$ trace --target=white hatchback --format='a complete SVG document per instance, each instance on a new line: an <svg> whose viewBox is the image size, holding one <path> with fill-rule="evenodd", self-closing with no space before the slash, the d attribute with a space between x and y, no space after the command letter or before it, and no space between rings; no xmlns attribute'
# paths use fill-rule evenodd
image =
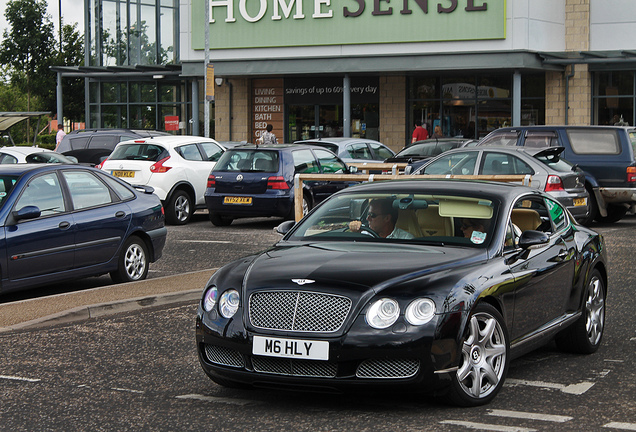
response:
<svg viewBox="0 0 636 432"><path fill-rule="evenodd" d="M126 141L119 143L108 158L97 167L134 185L151 186L162 202L166 213L166 221L171 224L182 225L188 223L196 208L205 208L204 196L209 173L225 150L225 148L213 139L195 136L157 136Z"/></svg>

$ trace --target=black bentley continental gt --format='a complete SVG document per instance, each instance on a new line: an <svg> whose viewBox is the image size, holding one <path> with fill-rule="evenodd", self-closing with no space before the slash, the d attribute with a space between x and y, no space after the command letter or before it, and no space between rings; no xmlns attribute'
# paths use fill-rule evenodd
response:
<svg viewBox="0 0 636 432"><path fill-rule="evenodd" d="M223 386L328 391L373 387L388 390L415 390L443 396L452 403L468 407L491 402L503 385L510 360L555 339L558 346L571 352L594 353L601 343L604 328L607 279L606 252L602 236L576 223L566 209L550 196L538 190L510 184L454 180L407 180L368 183L348 188L327 199L300 222L286 221L276 229L285 237L267 251L228 264L215 273L206 286L197 312L196 337L200 362L207 376Z"/></svg>

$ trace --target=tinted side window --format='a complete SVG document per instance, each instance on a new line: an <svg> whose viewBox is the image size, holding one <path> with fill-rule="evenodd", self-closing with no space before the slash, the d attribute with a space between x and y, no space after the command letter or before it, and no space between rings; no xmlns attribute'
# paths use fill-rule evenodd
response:
<svg viewBox="0 0 636 432"><path fill-rule="evenodd" d="M534 174L534 170L530 166L520 159L512 155L490 152L486 152L482 162L482 166L480 174L489 175L511 175Z"/></svg>
<svg viewBox="0 0 636 432"><path fill-rule="evenodd" d="M295 173L319 173L319 168L314 156L312 152L307 149L302 150L294 151L292 153L295 169Z"/></svg>
<svg viewBox="0 0 636 432"><path fill-rule="evenodd" d="M370 146L374 152L377 160L384 160L393 156L393 153L385 147L378 144L370 143Z"/></svg>
<svg viewBox="0 0 636 432"><path fill-rule="evenodd" d="M358 159L371 160L372 156L366 144L367 143L356 143L348 146L346 151L350 158Z"/></svg>
<svg viewBox="0 0 636 432"><path fill-rule="evenodd" d="M123 200L127 200L135 197L135 195L128 187L124 185L120 182L113 178L106 175L100 174L102 173L97 173L98 176L113 189L114 189L118 196Z"/></svg>
<svg viewBox="0 0 636 432"><path fill-rule="evenodd" d="M94 135L90 141L88 147L92 149L101 148L111 149L112 150L117 142L118 137L111 135Z"/></svg>
<svg viewBox="0 0 636 432"><path fill-rule="evenodd" d="M58 177L55 173L49 173L37 177L29 182L15 206L17 210L29 205L36 206L41 210L41 216L44 216L64 212L66 211L61 188Z"/></svg>
<svg viewBox="0 0 636 432"><path fill-rule="evenodd" d="M204 151L205 155L205 159L209 161L218 161L224 151L221 147L213 143L207 142L200 143L200 144Z"/></svg>
<svg viewBox="0 0 636 432"><path fill-rule="evenodd" d="M472 152L461 152L455 153L441 157L426 167L421 171L416 174L444 175L448 174L457 175L473 175L478 155L477 151Z"/></svg>
<svg viewBox="0 0 636 432"><path fill-rule="evenodd" d="M0 164L14 164L18 162L16 158L14 156L3 153L0 153Z"/></svg>
<svg viewBox="0 0 636 432"><path fill-rule="evenodd" d="M558 203L550 199L546 199L546 202L550 216L557 232L565 228L569 225L569 220L567 214L564 208Z"/></svg>
<svg viewBox="0 0 636 432"><path fill-rule="evenodd" d="M102 205L112 202L110 192L107 186L96 178L93 174L82 171L64 171L63 175L70 189L73 206L76 210Z"/></svg>
<svg viewBox="0 0 636 432"><path fill-rule="evenodd" d="M196 144L186 144L175 149L183 158L187 160L198 161L202 161L203 158Z"/></svg>
<svg viewBox="0 0 636 432"><path fill-rule="evenodd" d="M524 145L527 147L534 147L538 148L554 146L559 146L560 144L558 140L557 133L548 131L527 131Z"/></svg>
<svg viewBox="0 0 636 432"><path fill-rule="evenodd" d="M321 167L322 173L342 173L346 172L346 165L340 160L332 153L328 151L319 149L315 149L314 152L318 160Z"/></svg>
<svg viewBox="0 0 636 432"><path fill-rule="evenodd" d="M77 150L86 148L89 140L91 136L79 136L77 137L69 138L69 145L71 150ZM67 149L63 149L63 151L69 150Z"/></svg>
<svg viewBox="0 0 636 432"><path fill-rule="evenodd" d="M573 152L577 154L609 154L616 155L621 153L620 142L618 138L617 131L613 130L574 129L567 129L567 133Z"/></svg>

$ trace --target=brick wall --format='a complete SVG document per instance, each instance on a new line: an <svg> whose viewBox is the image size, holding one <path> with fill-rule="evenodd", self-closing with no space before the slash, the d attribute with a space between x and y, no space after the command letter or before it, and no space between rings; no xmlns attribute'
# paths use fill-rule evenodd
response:
<svg viewBox="0 0 636 432"><path fill-rule="evenodd" d="M379 104L380 114L379 141L383 143L396 152L402 149L406 145L405 126L407 121L406 116L406 77L402 76L387 76L385 77L380 77L380 97Z"/></svg>
<svg viewBox="0 0 636 432"><path fill-rule="evenodd" d="M591 76L587 65L575 65L573 69L569 65L564 73L556 72L546 72L546 124L565 124L566 116L565 90L566 86L565 77L573 71L574 75L569 79L568 121L568 125L589 125L591 118ZM566 51L585 51L589 49L590 9L590 0L566 0L565 11L566 15L565 24L565 39Z"/></svg>

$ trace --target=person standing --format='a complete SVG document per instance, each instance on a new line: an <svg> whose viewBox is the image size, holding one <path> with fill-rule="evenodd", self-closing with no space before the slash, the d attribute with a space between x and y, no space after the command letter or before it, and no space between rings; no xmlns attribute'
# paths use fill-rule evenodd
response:
<svg viewBox="0 0 636 432"><path fill-rule="evenodd" d="M263 133L261 137L262 139L262 144L264 145L273 144L277 144L277 139L274 133L272 133L273 127L271 124L267 124L266 128L266 132Z"/></svg>
<svg viewBox="0 0 636 432"><path fill-rule="evenodd" d="M442 132L442 130L440 126L438 125L439 126L435 126L434 131L433 138L443 138L444 136Z"/></svg>
<svg viewBox="0 0 636 432"><path fill-rule="evenodd" d="M412 136L412 140L411 143L415 143L417 141L424 140L428 139L428 131L421 125L423 124L421 120L416 120L415 123L415 128Z"/></svg>
<svg viewBox="0 0 636 432"><path fill-rule="evenodd" d="M57 149L59 146L66 133L64 132L63 125L58 123L58 130L56 134L56 146L55 150L57 151Z"/></svg>

